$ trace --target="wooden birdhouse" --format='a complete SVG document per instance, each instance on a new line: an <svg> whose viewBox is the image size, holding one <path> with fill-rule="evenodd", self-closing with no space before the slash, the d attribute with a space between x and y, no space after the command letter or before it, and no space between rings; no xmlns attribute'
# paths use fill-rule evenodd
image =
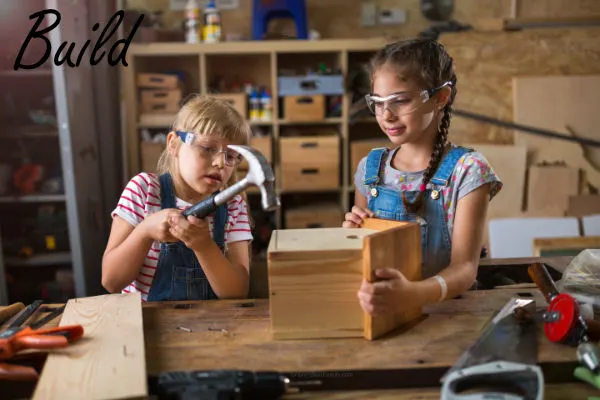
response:
<svg viewBox="0 0 600 400"><path fill-rule="evenodd" d="M277 339L327 338L342 337L363 337L370 340L375 339L419 317L423 311L418 306L400 314L372 316L362 310L357 295L363 279L373 282L376 268L394 268L400 271L411 281L421 280L421 236L419 223L392 221L372 218L365 221L362 227L357 229L331 228L274 230L268 247L268 266L272 338Z"/></svg>

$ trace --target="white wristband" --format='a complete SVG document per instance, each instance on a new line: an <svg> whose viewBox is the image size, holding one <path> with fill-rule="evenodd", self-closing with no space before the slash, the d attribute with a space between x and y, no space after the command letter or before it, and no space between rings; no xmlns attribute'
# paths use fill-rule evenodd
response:
<svg viewBox="0 0 600 400"><path fill-rule="evenodd" d="M441 302L445 300L447 295L447 285L445 280L442 276L438 275L436 275L432 278L435 278L439 283L441 287L441 295L438 301Z"/></svg>

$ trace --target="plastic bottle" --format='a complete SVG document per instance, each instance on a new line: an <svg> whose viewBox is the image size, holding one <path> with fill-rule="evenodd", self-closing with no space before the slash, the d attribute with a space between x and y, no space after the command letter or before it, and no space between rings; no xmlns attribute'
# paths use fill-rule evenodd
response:
<svg viewBox="0 0 600 400"><path fill-rule="evenodd" d="M186 20L185 24L186 28L186 43L201 43L200 32L200 9L197 0L188 0L186 4L185 11L185 16Z"/></svg>
<svg viewBox="0 0 600 400"><path fill-rule="evenodd" d="M215 0L210 0L207 5L204 11L203 38L205 43L216 43L221 41L221 22L220 13L215 4Z"/></svg>
<svg viewBox="0 0 600 400"><path fill-rule="evenodd" d="M257 90L253 89L249 97L250 99L250 120L255 121L261 120L260 119L260 115L261 103L259 95Z"/></svg>
<svg viewBox="0 0 600 400"><path fill-rule="evenodd" d="M272 98L268 90L269 89L264 88L261 94L261 120L266 121L270 121L272 118Z"/></svg>

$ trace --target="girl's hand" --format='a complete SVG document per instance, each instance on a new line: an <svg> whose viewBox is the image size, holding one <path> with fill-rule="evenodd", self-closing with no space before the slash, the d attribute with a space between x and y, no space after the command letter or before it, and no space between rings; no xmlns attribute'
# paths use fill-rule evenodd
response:
<svg viewBox="0 0 600 400"><path fill-rule="evenodd" d="M364 311L372 315L378 315L386 313L398 313L417 306L419 302L414 282L409 281L402 273L397 270L389 268L376 270L376 276L383 280L371 283L364 280L358 292L358 296L360 304Z"/></svg>
<svg viewBox="0 0 600 400"><path fill-rule="evenodd" d="M188 216L187 220L180 212L176 215L170 215L168 220L170 227L169 232L175 237L182 242L189 248L196 251L200 251L204 246L212 240L209 229L209 225L207 221L193 216Z"/></svg>
<svg viewBox="0 0 600 400"><path fill-rule="evenodd" d="M144 232L145 236L159 242L176 242L177 238L170 233L170 226L168 222L169 216L176 215L180 215L181 211L177 209L165 209L152 214L145 218L139 225Z"/></svg>
<svg viewBox="0 0 600 400"><path fill-rule="evenodd" d="M357 206L353 206L351 212L345 213L345 220L342 225L342 227L347 228L359 228L362 224L363 220L368 217L373 217L374 213L371 210L362 208Z"/></svg>

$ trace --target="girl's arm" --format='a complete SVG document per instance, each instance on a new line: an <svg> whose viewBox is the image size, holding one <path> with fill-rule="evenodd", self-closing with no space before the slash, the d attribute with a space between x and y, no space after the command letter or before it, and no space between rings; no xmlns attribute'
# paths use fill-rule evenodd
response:
<svg viewBox="0 0 600 400"><path fill-rule="evenodd" d="M476 279L483 240L486 217L490 198L491 183L486 183L459 200L456 208L453 228L451 258L450 265L438 274L446 280L447 290L446 299L455 297L466 291L472 286ZM442 291L440 283L435 278L429 278L418 283L418 291L421 304L425 305L437 302L440 298Z"/></svg>
<svg viewBox="0 0 600 400"><path fill-rule="evenodd" d="M145 234L141 224L134 228L131 224L118 216L115 216L112 223L111 231L104 255L102 261L102 285L108 292L115 293L119 292L133 281L137 276L152 243L153 239Z"/></svg>
<svg viewBox="0 0 600 400"><path fill-rule="evenodd" d="M227 244L227 258L221 251L214 241L206 241L202 249L194 252L206 275L216 295L221 299L247 298L249 289L249 265L250 261L249 248L249 241L239 241Z"/></svg>

